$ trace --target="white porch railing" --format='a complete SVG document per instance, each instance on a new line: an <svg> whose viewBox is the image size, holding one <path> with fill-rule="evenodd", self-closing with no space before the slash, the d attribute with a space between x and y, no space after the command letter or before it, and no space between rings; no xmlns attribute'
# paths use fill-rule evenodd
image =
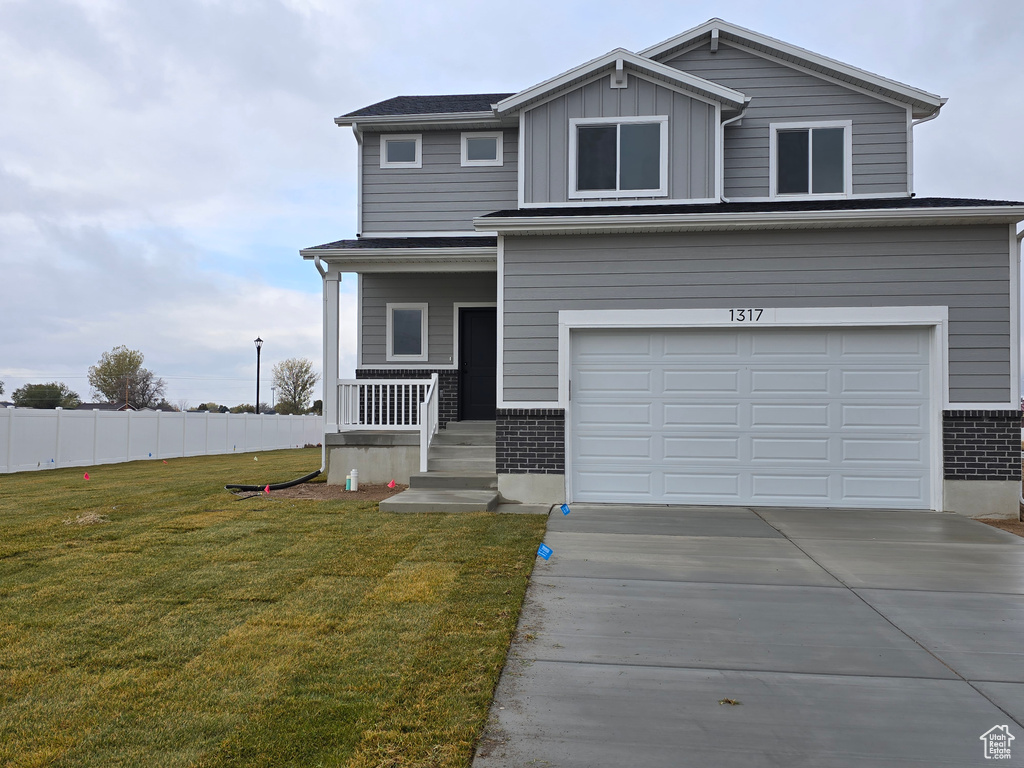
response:
<svg viewBox="0 0 1024 768"><path fill-rule="evenodd" d="M375 431L420 431L421 471L427 471L427 453L431 442L438 429L438 377L436 373L429 379L370 379L340 380L338 386L338 431L368 430Z"/></svg>

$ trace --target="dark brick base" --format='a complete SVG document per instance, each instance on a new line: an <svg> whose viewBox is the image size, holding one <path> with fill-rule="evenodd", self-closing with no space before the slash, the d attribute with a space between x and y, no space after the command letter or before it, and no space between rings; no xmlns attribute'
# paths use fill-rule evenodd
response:
<svg viewBox="0 0 1024 768"><path fill-rule="evenodd" d="M951 480L966 480L1017 481L1021 480L1021 411L1008 411L947 410L943 412L943 432L944 478Z"/></svg>
<svg viewBox="0 0 1024 768"><path fill-rule="evenodd" d="M440 428L445 428L448 421L457 421L459 404L459 381L458 372L453 370L405 369L356 369L356 379L426 379L436 372L439 377L439 383L438 419Z"/></svg>
<svg viewBox="0 0 1024 768"><path fill-rule="evenodd" d="M563 409L499 409L496 415L496 469L498 474L565 474L565 418Z"/></svg>

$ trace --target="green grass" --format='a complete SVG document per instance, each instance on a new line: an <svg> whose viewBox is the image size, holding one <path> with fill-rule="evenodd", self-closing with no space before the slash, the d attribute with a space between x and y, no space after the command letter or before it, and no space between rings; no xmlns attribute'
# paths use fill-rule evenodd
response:
<svg viewBox="0 0 1024 768"><path fill-rule="evenodd" d="M380 513L375 503L302 501L259 497L239 500L221 488L226 482L265 483L294 478L320 465L318 449L250 454L156 461L0 476L0 765L26 766L466 766L479 736L516 621L546 520L538 516L481 514L403 515ZM92 513L109 521L85 526L65 523Z"/></svg>

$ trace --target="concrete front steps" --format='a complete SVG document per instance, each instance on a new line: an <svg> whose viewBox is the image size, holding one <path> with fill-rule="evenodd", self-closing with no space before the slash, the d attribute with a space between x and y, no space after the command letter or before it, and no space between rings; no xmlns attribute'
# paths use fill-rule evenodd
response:
<svg viewBox="0 0 1024 768"><path fill-rule="evenodd" d="M411 474L409 489L381 502L380 510L391 512L440 512L491 511L498 505L497 480L495 465L495 422L451 422L435 436L428 453L428 472Z"/></svg>

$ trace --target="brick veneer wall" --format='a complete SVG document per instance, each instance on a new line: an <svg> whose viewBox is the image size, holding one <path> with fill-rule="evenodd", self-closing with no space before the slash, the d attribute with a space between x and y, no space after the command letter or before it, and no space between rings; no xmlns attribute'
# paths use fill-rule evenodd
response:
<svg viewBox="0 0 1024 768"><path fill-rule="evenodd" d="M980 480L1015 481L1021 480L1021 411L945 410L943 414L943 428L944 478L952 480Z"/></svg>
<svg viewBox="0 0 1024 768"><path fill-rule="evenodd" d="M563 409L499 409L496 414L496 470L498 474L565 474L565 418Z"/></svg>
<svg viewBox="0 0 1024 768"><path fill-rule="evenodd" d="M439 377L439 384L438 419L440 428L444 429L449 421L458 421L459 393L459 382L458 371L452 370L406 369L356 369L356 379L429 379L432 373L437 373Z"/></svg>

